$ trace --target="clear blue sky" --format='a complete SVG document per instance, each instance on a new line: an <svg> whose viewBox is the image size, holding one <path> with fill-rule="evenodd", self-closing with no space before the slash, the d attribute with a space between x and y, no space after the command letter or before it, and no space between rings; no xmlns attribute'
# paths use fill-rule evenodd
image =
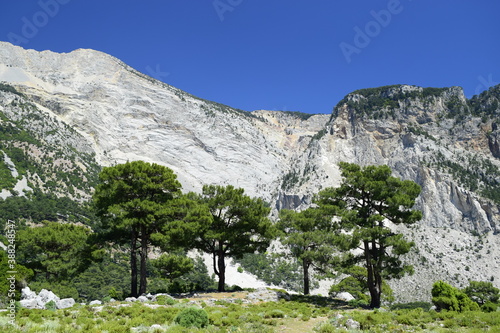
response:
<svg viewBox="0 0 500 333"><path fill-rule="evenodd" d="M137 69L197 96L249 111L260 109L298 111L313 113L330 113L334 105L347 94L356 89L401 83L433 87L462 86L469 97L500 81L500 2L495 0L358 0L142 0L0 0L0 40L11 41L26 48L67 52L80 48L89 48L109 53Z"/></svg>

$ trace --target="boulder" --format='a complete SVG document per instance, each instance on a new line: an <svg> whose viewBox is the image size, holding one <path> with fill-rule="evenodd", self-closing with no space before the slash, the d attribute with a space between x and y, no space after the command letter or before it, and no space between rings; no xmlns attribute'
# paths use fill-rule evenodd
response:
<svg viewBox="0 0 500 333"><path fill-rule="evenodd" d="M94 300L90 302L89 305L100 305L103 303L99 300Z"/></svg>
<svg viewBox="0 0 500 333"><path fill-rule="evenodd" d="M63 299L56 301L56 305L57 309L63 309L73 307L75 304L75 300L72 298L67 298Z"/></svg>
<svg viewBox="0 0 500 333"><path fill-rule="evenodd" d="M32 298L30 299L24 299L20 301L20 305L25 308L30 309L39 309L43 308L38 305L38 301L36 298Z"/></svg>
<svg viewBox="0 0 500 333"><path fill-rule="evenodd" d="M123 301L128 302L136 302L137 300L137 298L133 297L128 297Z"/></svg>
<svg viewBox="0 0 500 333"><path fill-rule="evenodd" d="M137 299L137 301L143 302L147 302L150 300L145 296L139 296Z"/></svg>
<svg viewBox="0 0 500 333"><path fill-rule="evenodd" d="M349 330L358 330L360 327L360 323L350 318L346 320L345 327Z"/></svg>
<svg viewBox="0 0 500 333"><path fill-rule="evenodd" d="M26 288L22 288L21 293L21 300L28 300L35 299L36 297L36 292L32 291L31 291L29 287L24 287Z"/></svg>
<svg viewBox="0 0 500 333"><path fill-rule="evenodd" d="M165 330L161 325L157 324L153 324L150 328L150 330L154 332L161 331L165 331Z"/></svg>
<svg viewBox="0 0 500 333"><path fill-rule="evenodd" d="M38 296L43 304L45 304L51 301L57 302L61 299L51 291L45 290L47 289L42 289L38 295Z"/></svg>
<svg viewBox="0 0 500 333"><path fill-rule="evenodd" d="M348 302L355 299L350 293L346 292L341 292L336 295L336 299L337 298L344 301Z"/></svg>

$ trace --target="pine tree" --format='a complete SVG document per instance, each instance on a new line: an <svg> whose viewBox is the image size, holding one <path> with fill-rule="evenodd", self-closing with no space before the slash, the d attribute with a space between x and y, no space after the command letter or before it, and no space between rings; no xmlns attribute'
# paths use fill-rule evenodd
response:
<svg viewBox="0 0 500 333"><path fill-rule="evenodd" d="M204 231L200 232L195 242L195 247L205 252L212 254L214 272L219 279L218 284L218 291L225 291L225 260L229 257L241 258L246 253L252 253L266 250L275 234L273 226L267 217L270 210L261 199L252 198L244 194L244 190L240 188L237 189L230 185L226 186L204 185L199 201L208 206L212 218L211 222Z"/></svg>
<svg viewBox="0 0 500 333"><path fill-rule="evenodd" d="M404 274L413 272L413 266L403 264L399 256L409 252L414 243L405 240L402 234L394 233L387 225L388 221L397 224L410 225L421 219L422 215L420 211L410 209L415 205L415 200L420 193L420 186L412 181L406 180L401 180L391 176L391 169L386 165L360 167L359 165L342 162L339 164L343 180L339 188L328 188L319 193L318 204L324 207L336 207L341 226L351 237L350 248L362 250L360 254L349 253L344 260L344 264L350 265L362 263L367 270L367 285L371 298L371 308L378 308L381 304L382 284L384 279L401 278Z"/></svg>

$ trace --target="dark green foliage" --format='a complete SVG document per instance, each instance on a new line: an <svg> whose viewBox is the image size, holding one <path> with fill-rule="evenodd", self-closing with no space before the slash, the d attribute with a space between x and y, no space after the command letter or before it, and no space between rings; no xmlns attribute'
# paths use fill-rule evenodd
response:
<svg viewBox="0 0 500 333"><path fill-rule="evenodd" d="M13 86L4 83L0 83L0 91L2 91L12 93L22 97L24 97L24 95L16 90Z"/></svg>
<svg viewBox="0 0 500 333"><path fill-rule="evenodd" d="M319 140L327 133L326 129L322 129L316 133L311 139L311 141L315 141Z"/></svg>
<svg viewBox="0 0 500 333"><path fill-rule="evenodd" d="M207 326L209 322L208 315L206 311L198 308L191 307L183 310L179 313L175 319L175 322L180 325L187 328L195 327L198 328L203 328Z"/></svg>
<svg viewBox="0 0 500 333"><path fill-rule="evenodd" d="M3 233L3 227L8 220L18 221L20 227L24 227L24 220L28 220L34 223L41 223L44 221L50 221L81 222L96 229L95 218L92 211L87 203L79 203L67 197L56 197L55 195L45 194L38 190L23 197L9 197L5 199L0 199L0 233Z"/></svg>
<svg viewBox="0 0 500 333"><path fill-rule="evenodd" d="M226 186L205 185L198 200L208 207L212 220L206 224L206 229L199 233L192 245L205 252L212 254L215 274L219 277L218 291L224 291L225 285L225 257L241 258L245 253L262 252L268 247L275 234L273 226L267 217L271 210L263 200L246 196L241 188L237 189L230 185Z"/></svg>
<svg viewBox="0 0 500 333"><path fill-rule="evenodd" d="M0 306L5 305L9 298L12 298L8 296L10 285L8 278L9 278L13 275L8 273L10 271L16 271L15 277L16 293L15 297L19 300L20 293L20 289L26 286L28 282L32 279L33 275L33 271L20 264L16 263L12 270L10 266L8 261L15 255L11 253L11 258L8 257L9 254L6 251L0 250ZM2 239L1 241L5 244L9 244Z"/></svg>
<svg viewBox="0 0 500 333"><path fill-rule="evenodd" d="M211 290L214 289L215 283L214 279L208 275L208 271L202 257L199 256L194 259L189 258L184 254L176 254L174 255L162 255L164 259L159 258L160 261L152 261L151 280L149 287L149 292L156 293L160 292L173 293L185 293L197 291Z"/></svg>
<svg viewBox="0 0 500 333"><path fill-rule="evenodd" d="M500 114L500 85L496 85L482 92L481 94L473 96L468 102L471 112L474 116L491 118L492 119L498 119L498 115Z"/></svg>
<svg viewBox="0 0 500 333"><path fill-rule="evenodd" d="M17 182L17 180L12 174L12 172L10 168L7 164L5 160L5 157L2 151L0 151L0 189L4 189L11 190L13 189Z"/></svg>
<svg viewBox="0 0 500 333"><path fill-rule="evenodd" d="M334 294L342 292L347 292L349 293L358 300L364 302L367 306L370 302L369 290L367 286L367 272L366 268L359 266L353 266L344 271L348 276L343 279L337 284L331 286L329 293ZM390 286L385 282L387 281L382 281L382 300L386 302L390 302L394 301L393 292Z"/></svg>
<svg viewBox="0 0 500 333"><path fill-rule="evenodd" d="M214 277L208 275L208 270L204 262L202 257L197 257L194 261L194 269L187 273L177 278L173 279L168 291L172 293L182 293L198 291L202 291L211 290L215 289L216 283Z"/></svg>
<svg viewBox="0 0 500 333"><path fill-rule="evenodd" d="M303 291L303 272L300 263L293 257L289 258L277 253L269 253L247 253L240 259L235 260L244 268L244 270L257 276L263 281L270 285L278 286L287 290L299 291ZM310 285L314 288L319 286L318 281L312 281Z"/></svg>
<svg viewBox="0 0 500 333"><path fill-rule="evenodd" d="M463 292L442 281L438 281L433 285L431 293L432 295L432 303L436 306L438 310L447 310L460 312L467 311L479 311L479 305L473 301Z"/></svg>
<svg viewBox="0 0 500 333"><path fill-rule="evenodd" d="M46 280L55 282L62 281L73 278L84 269L88 258L88 250L87 239L90 233L88 228L71 224L62 224L54 222L45 222L43 226L21 229L17 234L17 259L19 263L34 271L36 277L43 276Z"/></svg>
<svg viewBox="0 0 500 333"><path fill-rule="evenodd" d="M338 228L337 224L331 222L331 217L322 210L317 208L309 208L300 212L288 210L282 210L280 213L280 220L277 226L280 231L280 239L283 245L289 248L293 257L301 263L303 270L302 274L304 279L303 287L303 291L306 296L310 291L310 269L314 267L319 272L326 274L330 269L329 265L337 249L336 246L341 240L342 236L338 232Z"/></svg>
<svg viewBox="0 0 500 333"><path fill-rule="evenodd" d="M96 189L93 198L97 215L103 219L103 238L116 243L129 245L131 260L131 294L135 296L146 292L147 283L146 274L147 254L152 241L152 235L164 231L165 225L178 220L178 211L172 202L181 199L181 186L172 170L166 167L141 161L134 161L103 169L99 176L101 182ZM138 254L140 258L140 273L138 274L136 258ZM140 276L139 293L137 289L137 276Z"/></svg>
<svg viewBox="0 0 500 333"><path fill-rule="evenodd" d="M128 294L130 285L129 260L127 260L126 255L117 252L112 255L106 253L102 259L91 264L84 272L80 274L72 281L79 294L79 298L88 302L94 300L102 300L108 296L117 300L122 300Z"/></svg>
<svg viewBox="0 0 500 333"><path fill-rule="evenodd" d="M297 111L279 111L283 113L299 119L303 121L307 120L311 117L315 115L316 114L305 113Z"/></svg>
<svg viewBox="0 0 500 333"><path fill-rule="evenodd" d="M345 231L349 232L349 241L343 243L345 250L360 248L363 252L359 255L355 255L350 252L345 253L344 258L340 258L343 265L347 267L357 263L363 263L368 272L367 279L367 285L371 298L371 307L380 307L383 279L399 278L408 273L413 273L413 267L402 263L398 256L408 253L414 244L405 240L402 234L395 233L384 224L386 219L396 224L412 224L421 219L423 213L411 209L415 203L415 199L420 193L420 186L412 181L406 180L402 181L391 176L391 169L387 166L367 166L362 168L359 165L341 162L339 164L343 180L339 188L328 188L320 192L316 201L319 206L324 209L332 208L332 216L340 217L340 224Z"/></svg>
<svg viewBox="0 0 500 333"><path fill-rule="evenodd" d="M76 300L80 299L78 291L74 285L72 281L66 280L61 280L57 281L53 280L53 279L49 281L40 277L36 280L29 283L30 288L34 291L38 293L43 289L49 290L61 298L72 298Z"/></svg>
<svg viewBox="0 0 500 333"><path fill-rule="evenodd" d="M476 281L470 281L469 286L464 289L465 294L472 300L479 304L481 306L489 302L495 303L499 301L500 295L500 290L493 286L492 282Z"/></svg>
<svg viewBox="0 0 500 333"><path fill-rule="evenodd" d="M366 280L367 272L365 268L358 266L353 266L347 271L349 275L343 279L337 284L331 286L329 292L330 294L334 294L342 292L347 292L349 293L358 300L363 300L367 302L371 299L367 294L368 290Z"/></svg>
<svg viewBox="0 0 500 333"><path fill-rule="evenodd" d="M162 254L159 258L152 260L152 263L159 272L160 276L167 279L171 280L179 277L193 270L194 266L193 260L185 255L173 254Z"/></svg>
<svg viewBox="0 0 500 333"><path fill-rule="evenodd" d="M52 300L48 302L45 305L45 309L49 310L50 311L55 311L57 309L56 304L54 300Z"/></svg>
<svg viewBox="0 0 500 333"><path fill-rule="evenodd" d="M292 170L283 176L281 187L281 189L286 190L288 190L292 188L296 185L301 181L301 177L299 173L295 170Z"/></svg>

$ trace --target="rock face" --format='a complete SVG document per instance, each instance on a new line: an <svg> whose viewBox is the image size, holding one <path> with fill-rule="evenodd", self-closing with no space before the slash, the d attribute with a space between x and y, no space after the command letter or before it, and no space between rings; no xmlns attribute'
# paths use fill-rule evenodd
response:
<svg viewBox="0 0 500 333"><path fill-rule="evenodd" d="M423 187L416 206L423 212L424 218L415 229L402 230L419 245L420 252L409 258L424 275L393 283L398 298L404 299L406 294L418 299L426 299L433 281L426 281L425 274L463 284L469 279L485 280L497 275L500 257L499 237L500 225L499 117L500 85L468 100L460 87L426 88L404 85L359 90L351 93L338 103L331 115L306 115L298 113L271 111L246 112L201 99L144 75L111 56L95 51L82 49L66 54L28 50L0 41L0 79L16 89L18 93L0 88L0 112L10 120L26 117L29 108L19 106L31 102L32 111L49 120L50 126L35 121L28 125L42 136L47 144L65 144L69 151L90 156L102 166L138 159L166 165L175 171L185 190L199 191L203 184L230 184L244 188L247 194L261 197L277 209L309 206L313 195L323 188L338 185L341 179L337 163L343 161L361 164L388 164L393 170L395 176L415 181ZM79 154L69 165L82 175L92 166ZM430 265L435 259L451 263L447 271L438 272ZM90 191L83 186L75 190L82 200L89 197ZM479 265L479 269L455 273L454 267ZM40 183L35 174L30 176L27 185ZM456 253L460 255L460 265L450 262ZM480 240L484 243L487 238L489 246L475 247ZM445 244L434 235L444 236L449 243ZM442 258L435 258L435 253L442 253ZM452 231L455 238L446 238Z"/></svg>

